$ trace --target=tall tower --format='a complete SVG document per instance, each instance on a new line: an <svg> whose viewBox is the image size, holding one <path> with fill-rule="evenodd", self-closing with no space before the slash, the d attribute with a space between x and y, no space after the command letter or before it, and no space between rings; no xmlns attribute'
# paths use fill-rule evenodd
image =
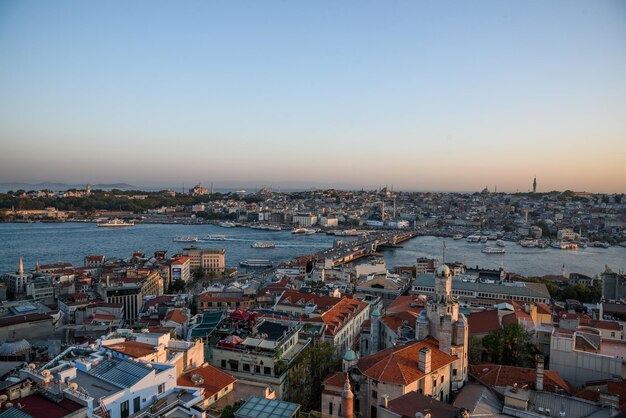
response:
<svg viewBox="0 0 626 418"><path fill-rule="evenodd" d="M537 182L536 177L534 177L533 184L533 193L536 193L537 186Z"/></svg>
<svg viewBox="0 0 626 418"><path fill-rule="evenodd" d="M354 397L352 392L348 374L346 372L346 377L343 391L341 397L341 408L342 410L340 416L347 418L353 418L354 414L353 413L353 399Z"/></svg>

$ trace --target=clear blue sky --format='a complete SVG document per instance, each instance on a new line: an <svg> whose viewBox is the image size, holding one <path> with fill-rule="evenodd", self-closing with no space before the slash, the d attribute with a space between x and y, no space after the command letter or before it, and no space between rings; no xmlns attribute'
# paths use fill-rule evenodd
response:
<svg viewBox="0 0 626 418"><path fill-rule="evenodd" d="M183 182L239 182L243 184L338 183L367 187L388 184L404 189L479 190L488 185L503 191L527 190L536 174L540 190L567 189L626 193L626 2L622 1L255 1L120 1L116 2L3 0L0 4L0 181L125 182L141 185L178 185Z"/></svg>

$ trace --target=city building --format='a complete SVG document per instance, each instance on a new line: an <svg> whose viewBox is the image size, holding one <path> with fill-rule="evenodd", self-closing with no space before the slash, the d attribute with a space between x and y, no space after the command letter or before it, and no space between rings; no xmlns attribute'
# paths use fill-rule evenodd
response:
<svg viewBox="0 0 626 418"><path fill-rule="evenodd" d="M233 335L221 340L214 346L210 346L210 363L227 371L239 380L259 383L271 387L276 393L277 398L282 399L286 396L288 389L288 377L290 368L301 353L311 342L310 340L300 340L301 327L287 325L274 321L264 319L255 324L251 333L243 339Z"/></svg>
<svg viewBox="0 0 626 418"><path fill-rule="evenodd" d="M196 269L201 268L205 274L212 273L224 272L225 268L225 249L203 249L192 247L184 249L184 254L189 258L190 268L192 271Z"/></svg>
<svg viewBox="0 0 626 418"><path fill-rule="evenodd" d="M171 281L181 280L185 283L191 279L191 262L189 257L180 256L173 259L170 267L171 271L170 275Z"/></svg>
<svg viewBox="0 0 626 418"><path fill-rule="evenodd" d="M136 272L128 270L125 277L121 277L112 279L107 276L105 280L99 282L96 287L96 290L105 303L118 303L123 305L124 313L124 319L127 323L132 324L138 319L138 314L142 306L144 297L149 296L159 296L163 294L163 285L162 280L158 272L154 271L142 272Z"/></svg>
<svg viewBox="0 0 626 418"><path fill-rule="evenodd" d="M465 304L472 307L492 307L499 301L512 299L521 302L540 302L546 304L550 302L550 295L544 283L509 282L505 281L498 283L491 281L483 281L467 279L467 280L456 279L452 281L452 295ZM435 288L435 277L431 274L422 274L414 280L411 293L420 294L433 295Z"/></svg>

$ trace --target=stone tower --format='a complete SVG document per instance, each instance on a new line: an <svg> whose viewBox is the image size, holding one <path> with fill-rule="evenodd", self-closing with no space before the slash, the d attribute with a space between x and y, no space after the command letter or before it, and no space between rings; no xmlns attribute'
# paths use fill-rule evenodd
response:
<svg viewBox="0 0 626 418"><path fill-rule="evenodd" d="M371 325L370 332L370 344L369 342L370 347L369 354L373 354L380 350L380 320L381 314L378 309L374 309L370 316Z"/></svg>
<svg viewBox="0 0 626 418"><path fill-rule="evenodd" d="M354 400L354 396L352 392L349 377L347 373L346 374L344 388L342 392L341 399L341 411L340 416L347 418L354 418L353 408Z"/></svg>
<svg viewBox="0 0 626 418"><path fill-rule="evenodd" d="M416 340L422 340L429 336L431 336L439 341L439 350L446 353L458 357L453 366L455 373L452 380L453 390L460 388L467 379L468 367L468 360L467 356L469 331L467 320L464 315L459 313L459 304L452 296L452 273L447 265L441 264L438 268L434 278L435 284L435 293L433 298L427 303L426 308L421 311L416 322Z"/></svg>

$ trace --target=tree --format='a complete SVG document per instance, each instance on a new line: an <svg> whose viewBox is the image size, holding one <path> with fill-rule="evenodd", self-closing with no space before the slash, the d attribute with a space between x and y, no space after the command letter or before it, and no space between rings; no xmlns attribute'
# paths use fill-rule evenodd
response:
<svg viewBox="0 0 626 418"><path fill-rule="evenodd" d="M468 358L470 364L480 364L482 361L482 355L483 349L481 339L473 335L470 335L468 341L468 354L469 360Z"/></svg>
<svg viewBox="0 0 626 418"><path fill-rule="evenodd" d="M329 342L323 342L316 345L311 345L304 350L289 371L289 400L293 402L301 404L304 411L316 410L320 410L320 403L323 379L330 373L341 369L341 358L336 355L335 349ZM310 390L301 390L306 387Z"/></svg>
<svg viewBox="0 0 626 418"><path fill-rule="evenodd" d="M492 363L524 367L534 367L534 356L540 352L532 342L532 337L522 326L517 323L511 323L498 330L490 333L484 337L482 343Z"/></svg>

